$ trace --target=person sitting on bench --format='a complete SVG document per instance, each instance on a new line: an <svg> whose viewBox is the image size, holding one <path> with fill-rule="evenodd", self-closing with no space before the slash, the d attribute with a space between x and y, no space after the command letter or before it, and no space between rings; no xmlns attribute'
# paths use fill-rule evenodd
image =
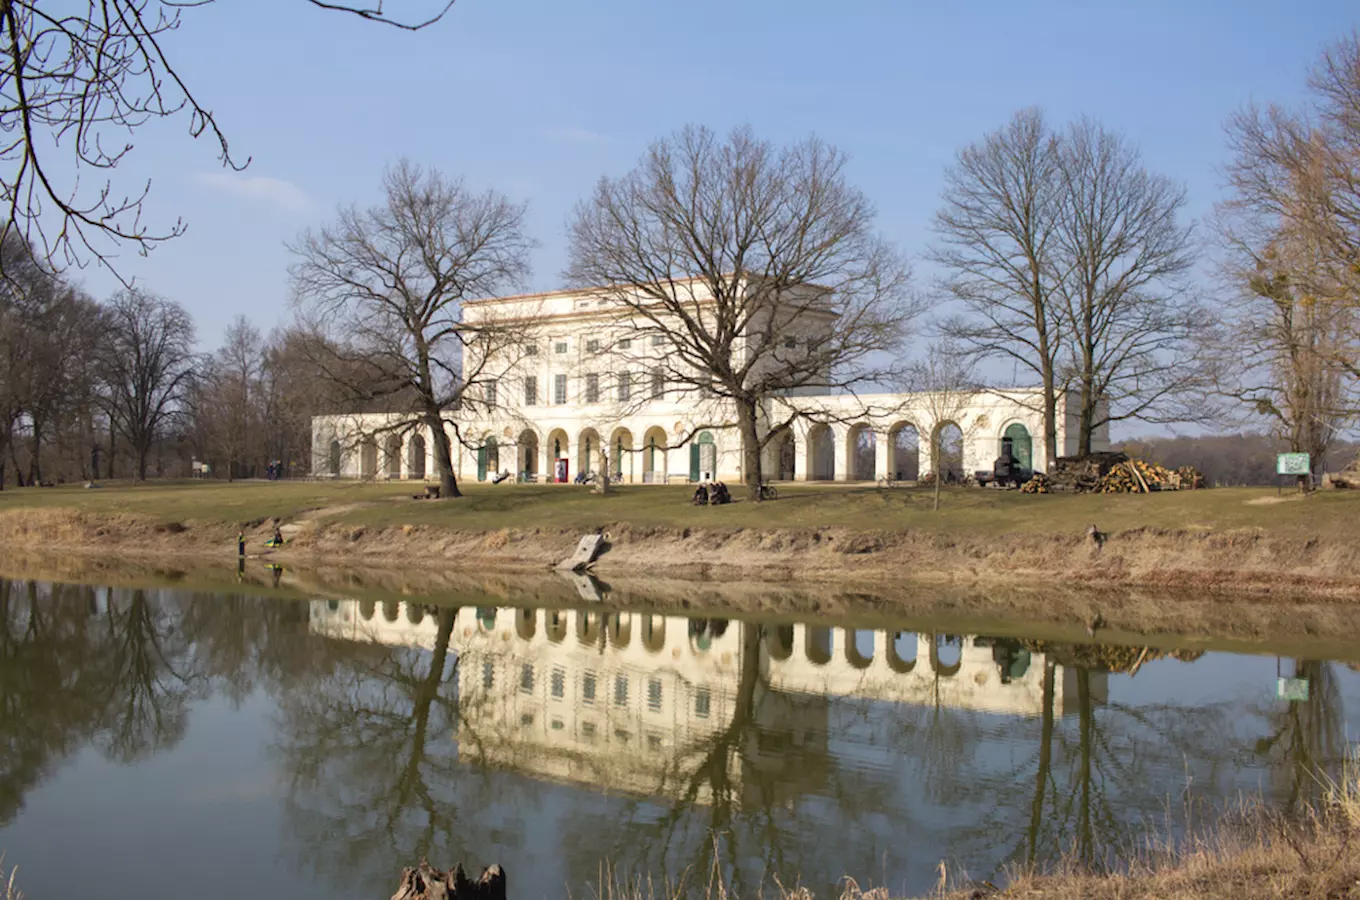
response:
<svg viewBox="0 0 1360 900"><path fill-rule="evenodd" d="M510 474L509 470L504 470L491 479L493 484L499 484L509 478Z"/></svg>

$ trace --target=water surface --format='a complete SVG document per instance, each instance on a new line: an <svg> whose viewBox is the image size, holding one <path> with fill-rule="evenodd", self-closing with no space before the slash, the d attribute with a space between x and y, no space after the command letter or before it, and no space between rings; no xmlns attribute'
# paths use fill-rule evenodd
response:
<svg viewBox="0 0 1360 900"><path fill-rule="evenodd" d="M64 896L73 882L95 884L112 900L178 897L188 883L199 900L245 896L366 899L390 896L402 867L418 859L507 867L513 897L589 896L602 871L702 884L715 867L745 896L777 877L828 897L844 874L909 895L930 890L941 858L977 877L994 877L1007 862L1045 861L1070 851L1098 861L1139 840L1148 825L1179 828L1187 808L1206 816L1246 793L1290 809L1317 797L1323 775L1336 776L1360 717L1360 677L1346 662L1072 644L937 632L919 622L866 631L823 622L781 622L614 613L599 605L554 609L437 606L418 601L310 600L0 581L0 847L33 898Z"/></svg>

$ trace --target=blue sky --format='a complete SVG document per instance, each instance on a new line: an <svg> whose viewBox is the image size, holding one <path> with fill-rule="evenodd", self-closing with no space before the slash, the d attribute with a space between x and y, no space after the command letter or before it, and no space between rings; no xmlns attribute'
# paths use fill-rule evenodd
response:
<svg viewBox="0 0 1360 900"><path fill-rule="evenodd" d="M151 225L187 220L188 234L141 259L125 254L119 269L192 311L204 349L216 348L225 324L241 312L266 330L290 320L285 241L330 217L338 204L375 202L383 167L403 156L530 202L529 226L538 246L528 290L561 286L567 214L600 175L626 172L651 141L691 121L722 130L747 122L763 137L783 142L814 132L851 154L850 178L876 200L881 231L919 261L930 239L930 219L939 202L942 173L957 148L998 127L1018 108L1038 104L1057 122L1088 113L1139 143L1150 167L1186 183L1192 215L1203 216L1220 196L1225 118L1246 102L1292 102L1302 95L1306 71L1323 47L1360 24L1354 3L1181 2L1177 3L807 2L803 0L693 0L684 4L619 0L459 0L444 22L413 35L318 10L303 0L224 0L209 7L185 10L183 28L164 43L185 77L228 132L235 153L254 160L241 175L223 172L208 142L190 140L184 119L139 131L134 156L116 175L130 184L152 177ZM98 297L117 286L108 274L89 268L80 277ZM430 10L438 0L386 0L390 12ZM932 272L917 262L918 281L925 285Z"/></svg>

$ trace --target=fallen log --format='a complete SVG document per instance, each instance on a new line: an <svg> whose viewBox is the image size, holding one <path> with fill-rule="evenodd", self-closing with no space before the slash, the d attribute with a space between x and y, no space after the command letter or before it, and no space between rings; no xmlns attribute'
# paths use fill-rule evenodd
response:
<svg viewBox="0 0 1360 900"><path fill-rule="evenodd" d="M485 869L477 881L473 881L466 876L460 863L446 873L440 872L423 860L418 867L404 869L398 889L390 900L506 900L506 875L498 864Z"/></svg>

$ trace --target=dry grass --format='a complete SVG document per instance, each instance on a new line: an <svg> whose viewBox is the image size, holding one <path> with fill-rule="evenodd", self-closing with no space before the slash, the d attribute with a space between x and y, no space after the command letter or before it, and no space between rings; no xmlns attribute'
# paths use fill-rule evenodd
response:
<svg viewBox="0 0 1360 900"><path fill-rule="evenodd" d="M24 895L18 888L16 883L17 867L10 869L6 877L4 862L4 856L0 853L0 900L24 900Z"/></svg>

